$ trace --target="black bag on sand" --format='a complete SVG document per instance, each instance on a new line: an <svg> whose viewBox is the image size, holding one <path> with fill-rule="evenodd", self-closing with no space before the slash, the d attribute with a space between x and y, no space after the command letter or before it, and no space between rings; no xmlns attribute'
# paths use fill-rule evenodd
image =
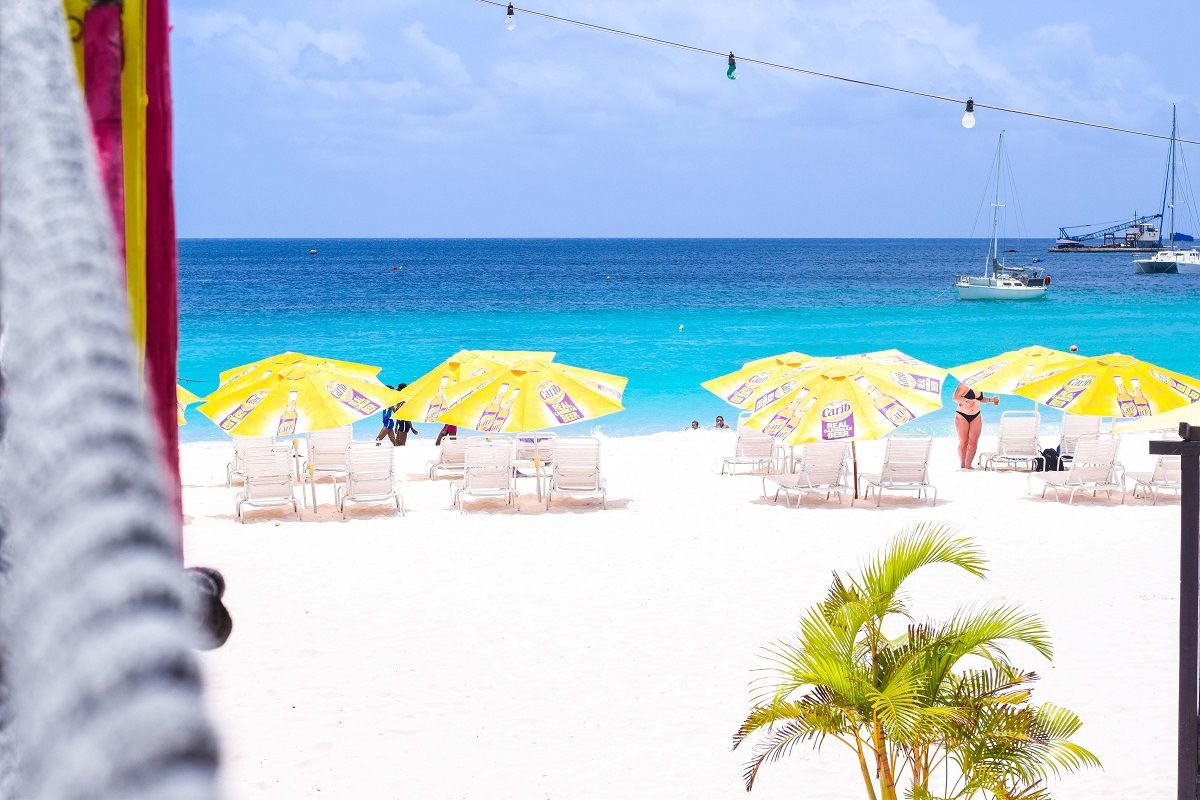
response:
<svg viewBox="0 0 1200 800"><path fill-rule="evenodd" d="M1058 449L1054 448L1046 449L1042 451L1042 459L1036 471L1061 471L1063 467L1060 461Z"/></svg>

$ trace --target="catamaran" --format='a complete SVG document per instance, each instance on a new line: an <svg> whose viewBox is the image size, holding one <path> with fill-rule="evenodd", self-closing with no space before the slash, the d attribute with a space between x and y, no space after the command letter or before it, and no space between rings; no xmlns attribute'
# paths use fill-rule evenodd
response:
<svg viewBox="0 0 1200 800"><path fill-rule="evenodd" d="M1178 248L1177 243L1181 241L1191 241L1192 237L1177 232L1175 227L1176 193L1176 159L1183 156L1178 147L1175 106L1173 106L1170 146L1163 192L1164 211L1168 214L1169 245L1147 258L1134 260L1135 272L1142 274L1200 274L1200 251L1194 248L1185 250ZM1190 195L1190 187L1185 183L1185 189Z"/></svg>
<svg viewBox="0 0 1200 800"><path fill-rule="evenodd" d="M997 147L994 172L996 181L993 214L992 234L986 261L982 275L959 276L954 285L961 300L1025 300L1045 297L1051 280L1044 271L1033 267L1023 267L1007 266L999 257L999 225L1000 209L1004 207L1000 202L1000 191L1003 148L1003 132L1001 132Z"/></svg>

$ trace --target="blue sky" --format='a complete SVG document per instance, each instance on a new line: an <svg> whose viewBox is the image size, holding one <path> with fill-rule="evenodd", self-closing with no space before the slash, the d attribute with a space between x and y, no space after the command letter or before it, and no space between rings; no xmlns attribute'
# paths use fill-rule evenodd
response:
<svg viewBox="0 0 1200 800"><path fill-rule="evenodd" d="M471 0L177 1L172 4L177 200L181 236L965 236L971 233L997 133L1005 128L1025 225L1009 224L1010 234L1052 237L1059 225L1110 220L1157 207L1166 145L1162 142L986 112L968 132L954 106L744 65L735 81L726 81L722 61L525 17L514 32L504 31L502 10ZM1168 32L1194 29L1198 14L1192 0L1137 5L1109 0L1008 0L1004 3L840 0L643 0L524 0L531 8L765 59L941 93L1166 133L1172 101L1178 103L1183 135L1200 134L1200 97L1193 54ZM1200 147L1188 153L1200 179Z"/></svg>

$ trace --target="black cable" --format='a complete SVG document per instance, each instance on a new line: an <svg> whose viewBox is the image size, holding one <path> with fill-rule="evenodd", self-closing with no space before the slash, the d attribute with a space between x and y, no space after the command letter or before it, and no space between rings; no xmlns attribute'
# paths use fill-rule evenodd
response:
<svg viewBox="0 0 1200 800"><path fill-rule="evenodd" d="M756 59L739 53L737 57L739 63L750 63L791 72L936 100L965 106L967 99L957 98L788 65ZM661 45L727 59L728 53L596 24L513 5L514 11L601 32L622 36ZM1054 115L988 104L976 100L974 104L977 109L984 109L1144 137L1165 140L1171 140L1169 136ZM482 3L507 9L510 4L499 0L476 0ZM1197 145L1200 141L1176 139L1179 143Z"/></svg>

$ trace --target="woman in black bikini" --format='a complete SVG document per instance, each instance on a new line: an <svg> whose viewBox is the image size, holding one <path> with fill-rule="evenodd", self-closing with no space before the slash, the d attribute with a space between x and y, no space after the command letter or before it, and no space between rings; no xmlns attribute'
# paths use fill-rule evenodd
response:
<svg viewBox="0 0 1200 800"><path fill-rule="evenodd" d="M959 449L960 465L962 469L971 470L975 456L982 427L980 404L984 402L999 403L998 397L989 398L960 383L955 390L953 398L957 404L955 416L955 425L959 438Z"/></svg>

